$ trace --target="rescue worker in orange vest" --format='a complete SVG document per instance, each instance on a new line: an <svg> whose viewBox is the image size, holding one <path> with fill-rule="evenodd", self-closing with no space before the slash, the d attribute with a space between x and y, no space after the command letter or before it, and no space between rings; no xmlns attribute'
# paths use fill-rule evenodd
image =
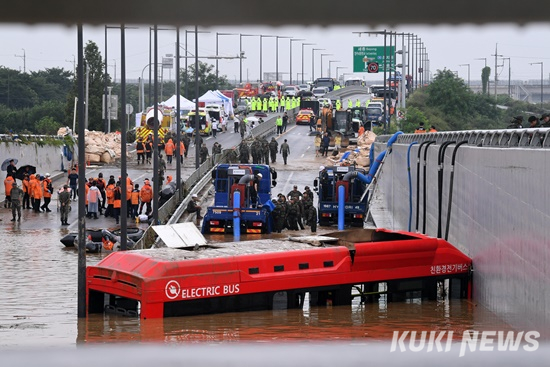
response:
<svg viewBox="0 0 550 367"><path fill-rule="evenodd" d="M121 204L121 200L122 196L121 191L120 181L117 181L116 185L113 191L113 205L114 217L116 221L116 224L119 224L119 220Z"/></svg>
<svg viewBox="0 0 550 367"><path fill-rule="evenodd" d="M172 158L174 153L175 147L175 146L171 137L165 145L165 152L167 159L167 163L170 164L172 163Z"/></svg>
<svg viewBox="0 0 550 367"><path fill-rule="evenodd" d="M23 209L30 209L30 178L28 173L25 173L24 178L22 182L22 186L24 194L23 199Z"/></svg>
<svg viewBox="0 0 550 367"><path fill-rule="evenodd" d="M434 125L431 125L429 132L432 133L438 132L437 131L437 130Z"/></svg>
<svg viewBox="0 0 550 367"><path fill-rule="evenodd" d="M10 194L12 187L13 189L13 184L15 181L14 177L10 176L12 175L7 175L6 179L4 180L5 190L5 195L4 208L11 208L11 199Z"/></svg>
<svg viewBox="0 0 550 367"><path fill-rule="evenodd" d="M179 148L180 162L183 164L184 155L186 151L186 149L183 140L179 142Z"/></svg>
<svg viewBox="0 0 550 367"><path fill-rule="evenodd" d="M139 184L135 184L134 190L131 193L131 200L132 218L137 218L138 214L139 200L140 192L139 188Z"/></svg>
<svg viewBox="0 0 550 367"><path fill-rule="evenodd" d="M127 173L126 182L127 186L126 187L127 191L126 195L127 203L127 217L130 218L132 217L132 209L131 196L134 186L133 182L129 177Z"/></svg>
<svg viewBox="0 0 550 367"><path fill-rule="evenodd" d="M145 144L145 150L147 162L149 164L151 164L152 153L153 149L153 144L151 140L147 140Z"/></svg>
<svg viewBox="0 0 550 367"><path fill-rule="evenodd" d="M365 130L364 126L361 125L358 131L358 135L359 137L363 135L365 131Z"/></svg>
<svg viewBox="0 0 550 367"><path fill-rule="evenodd" d="M153 195L153 190L150 184L150 183L149 179L145 179L144 184L140 191L140 196L141 204L139 210L139 214L141 215L142 213L143 207L145 204L146 208L146 215L150 215L151 211L152 211L151 202Z"/></svg>
<svg viewBox="0 0 550 367"><path fill-rule="evenodd" d="M107 208L105 212L105 217L113 216L114 218L114 208L113 206L114 202L114 198L115 182L114 178L110 178L107 186L105 191L106 191Z"/></svg>
<svg viewBox="0 0 550 367"><path fill-rule="evenodd" d="M143 165L145 162L145 145L142 139L140 139L142 138L138 139L136 144L137 160L138 165L140 164L140 160Z"/></svg>
<svg viewBox="0 0 550 367"><path fill-rule="evenodd" d="M426 133L426 128L425 130L424 123L422 122L420 122L418 127L416 128L415 133L416 134L422 133Z"/></svg>
<svg viewBox="0 0 550 367"><path fill-rule="evenodd" d="M173 179L174 178L170 175L168 175L167 178L167 184L171 182Z"/></svg>
<svg viewBox="0 0 550 367"><path fill-rule="evenodd" d="M44 180L42 181L42 185L44 202L42 206L40 207L43 211L47 212L51 212L51 211L48 206L51 200L51 198L53 190L52 182L50 178L50 174L46 172Z"/></svg>
<svg viewBox="0 0 550 367"><path fill-rule="evenodd" d="M41 185L40 176L39 174L36 174L35 179L33 182L32 187L32 196L34 199L33 206L33 210L36 212L40 212L40 204L42 197L42 189Z"/></svg>

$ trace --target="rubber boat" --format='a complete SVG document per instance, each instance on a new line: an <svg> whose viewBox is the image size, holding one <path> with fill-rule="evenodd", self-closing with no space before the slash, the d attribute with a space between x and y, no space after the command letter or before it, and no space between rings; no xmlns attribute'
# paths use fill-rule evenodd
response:
<svg viewBox="0 0 550 367"><path fill-rule="evenodd" d="M103 229L87 229L86 236L89 240L89 242L98 243L102 243L102 233ZM135 243L140 240L144 233L144 230L137 228L127 228L127 238ZM60 241L65 247L75 247L75 240L79 234L75 232L72 232L63 237ZM116 236L120 236L120 229L116 229L112 230L108 230L112 235ZM90 247L94 247L91 244Z"/></svg>

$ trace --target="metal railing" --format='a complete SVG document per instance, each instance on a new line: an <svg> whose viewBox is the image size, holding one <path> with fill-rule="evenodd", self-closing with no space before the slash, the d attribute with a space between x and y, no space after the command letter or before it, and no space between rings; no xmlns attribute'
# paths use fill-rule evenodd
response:
<svg viewBox="0 0 550 367"><path fill-rule="evenodd" d="M532 129L526 128L524 129L510 129L488 130L472 130L415 134L403 134L398 137L397 143L404 144L409 144L415 141L419 143L427 141L435 140L438 145L447 141L468 141L468 145L480 147L488 147L511 148L518 147L541 148L550 148L550 128L534 128ZM391 136L389 135L377 136L376 143L386 143Z"/></svg>
<svg viewBox="0 0 550 367"><path fill-rule="evenodd" d="M220 163L228 163L229 153L233 148L222 150L222 154L207 160L195 170L183 184L181 192L177 191L158 211L159 224L173 224L177 222L185 210L190 199L190 194L197 193L207 184L210 182L211 172L214 167ZM273 116L262 123L255 126L251 131L253 137L268 136L275 134L276 130L276 116ZM157 237L152 224L145 230L143 237L136 243L135 249L141 249L150 248L155 242ZM288 111L290 121L295 112L295 109Z"/></svg>

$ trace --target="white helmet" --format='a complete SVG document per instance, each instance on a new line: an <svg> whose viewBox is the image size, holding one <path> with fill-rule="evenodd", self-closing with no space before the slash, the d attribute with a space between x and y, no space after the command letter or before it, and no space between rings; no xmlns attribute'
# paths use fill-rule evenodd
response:
<svg viewBox="0 0 550 367"><path fill-rule="evenodd" d="M46 178L50 177L50 175L51 174L47 173L45 175Z"/></svg>
<svg viewBox="0 0 550 367"><path fill-rule="evenodd" d="M260 173L259 173L256 175L260 178L261 178L264 176Z"/></svg>
<svg viewBox="0 0 550 367"><path fill-rule="evenodd" d="M325 169L325 166L320 166L319 169L321 171Z"/></svg>

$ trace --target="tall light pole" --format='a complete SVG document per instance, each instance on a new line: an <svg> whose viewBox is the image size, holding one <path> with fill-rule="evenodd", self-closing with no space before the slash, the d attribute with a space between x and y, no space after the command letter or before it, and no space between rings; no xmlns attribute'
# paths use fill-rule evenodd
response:
<svg viewBox="0 0 550 367"><path fill-rule="evenodd" d="M242 83L242 62L244 53L242 49L242 38L245 37L258 37L261 35L245 34L240 34L240 73L239 82Z"/></svg>
<svg viewBox="0 0 550 367"><path fill-rule="evenodd" d="M331 75L331 64L334 63L338 63L342 61L336 60L329 60L329 72L328 76L330 79Z"/></svg>
<svg viewBox="0 0 550 367"><path fill-rule="evenodd" d="M218 89L219 75L218 60L219 62L218 54L219 50L218 49L218 37L221 36L225 36L240 35L236 33L226 33L216 32L216 78L215 85L216 89Z"/></svg>
<svg viewBox="0 0 550 367"><path fill-rule="evenodd" d="M543 75L543 62L533 62L535 63L530 63L530 65L539 65L540 63L541 73L541 109L543 106L543 94L544 90L543 83L544 82Z"/></svg>
<svg viewBox="0 0 550 367"><path fill-rule="evenodd" d="M320 56L321 66L320 64L321 70L321 79L323 76L323 57L326 56L333 56L333 54L321 54Z"/></svg>
<svg viewBox="0 0 550 367"><path fill-rule="evenodd" d="M188 61L187 63L188 58L188 54L190 54L188 50L188 39L187 34L190 33L196 33L194 34L203 33L211 33L208 31L198 31L196 26L194 30L185 30L185 48L184 46L185 52L185 76L186 74L185 83L185 96L188 97L188 86L189 82L188 71ZM198 36L196 36L195 39L198 40ZM197 70L197 64L194 69Z"/></svg>
<svg viewBox="0 0 550 367"><path fill-rule="evenodd" d="M326 49L318 48L312 48L312 80L314 83L315 79L315 71L314 73L315 67L315 60L314 55L315 51L319 51L324 50Z"/></svg>
<svg viewBox="0 0 550 367"><path fill-rule="evenodd" d="M262 43L263 38L274 38L278 36L268 35L260 35L260 66L260 76L259 80L261 84L263 81L263 77L262 72L263 74L262 67L263 63L262 62L262 53L263 55L262 46L263 41Z"/></svg>
<svg viewBox="0 0 550 367"><path fill-rule="evenodd" d="M503 60L507 60L509 65L508 82L508 96L511 97L511 58L509 57L505 58L503 58Z"/></svg>
<svg viewBox="0 0 550 367"><path fill-rule="evenodd" d="M468 70L468 88L470 88L470 65L469 63L467 64L461 64L458 66L467 66Z"/></svg>
<svg viewBox="0 0 550 367"><path fill-rule="evenodd" d="M309 45L316 45L313 43L302 43L302 52L301 59L302 63L301 68L302 69L301 72L302 77L301 79L301 83L304 84L304 46Z"/></svg>
<svg viewBox="0 0 550 367"><path fill-rule="evenodd" d="M279 56L278 58L279 50L279 46L278 42L280 38L286 38L288 39L293 37L285 36L275 36L276 38L276 81L279 81L279 71L278 66Z"/></svg>
<svg viewBox="0 0 550 367"><path fill-rule="evenodd" d="M290 41L290 50L289 55L290 53L289 71L290 79L289 84L292 85L292 42L297 41L302 41L305 39L297 39L291 38Z"/></svg>
<svg viewBox="0 0 550 367"><path fill-rule="evenodd" d="M336 67L336 78L338 81L339 71L339 70L343 70L348 68L346 67Z"/></svg>

